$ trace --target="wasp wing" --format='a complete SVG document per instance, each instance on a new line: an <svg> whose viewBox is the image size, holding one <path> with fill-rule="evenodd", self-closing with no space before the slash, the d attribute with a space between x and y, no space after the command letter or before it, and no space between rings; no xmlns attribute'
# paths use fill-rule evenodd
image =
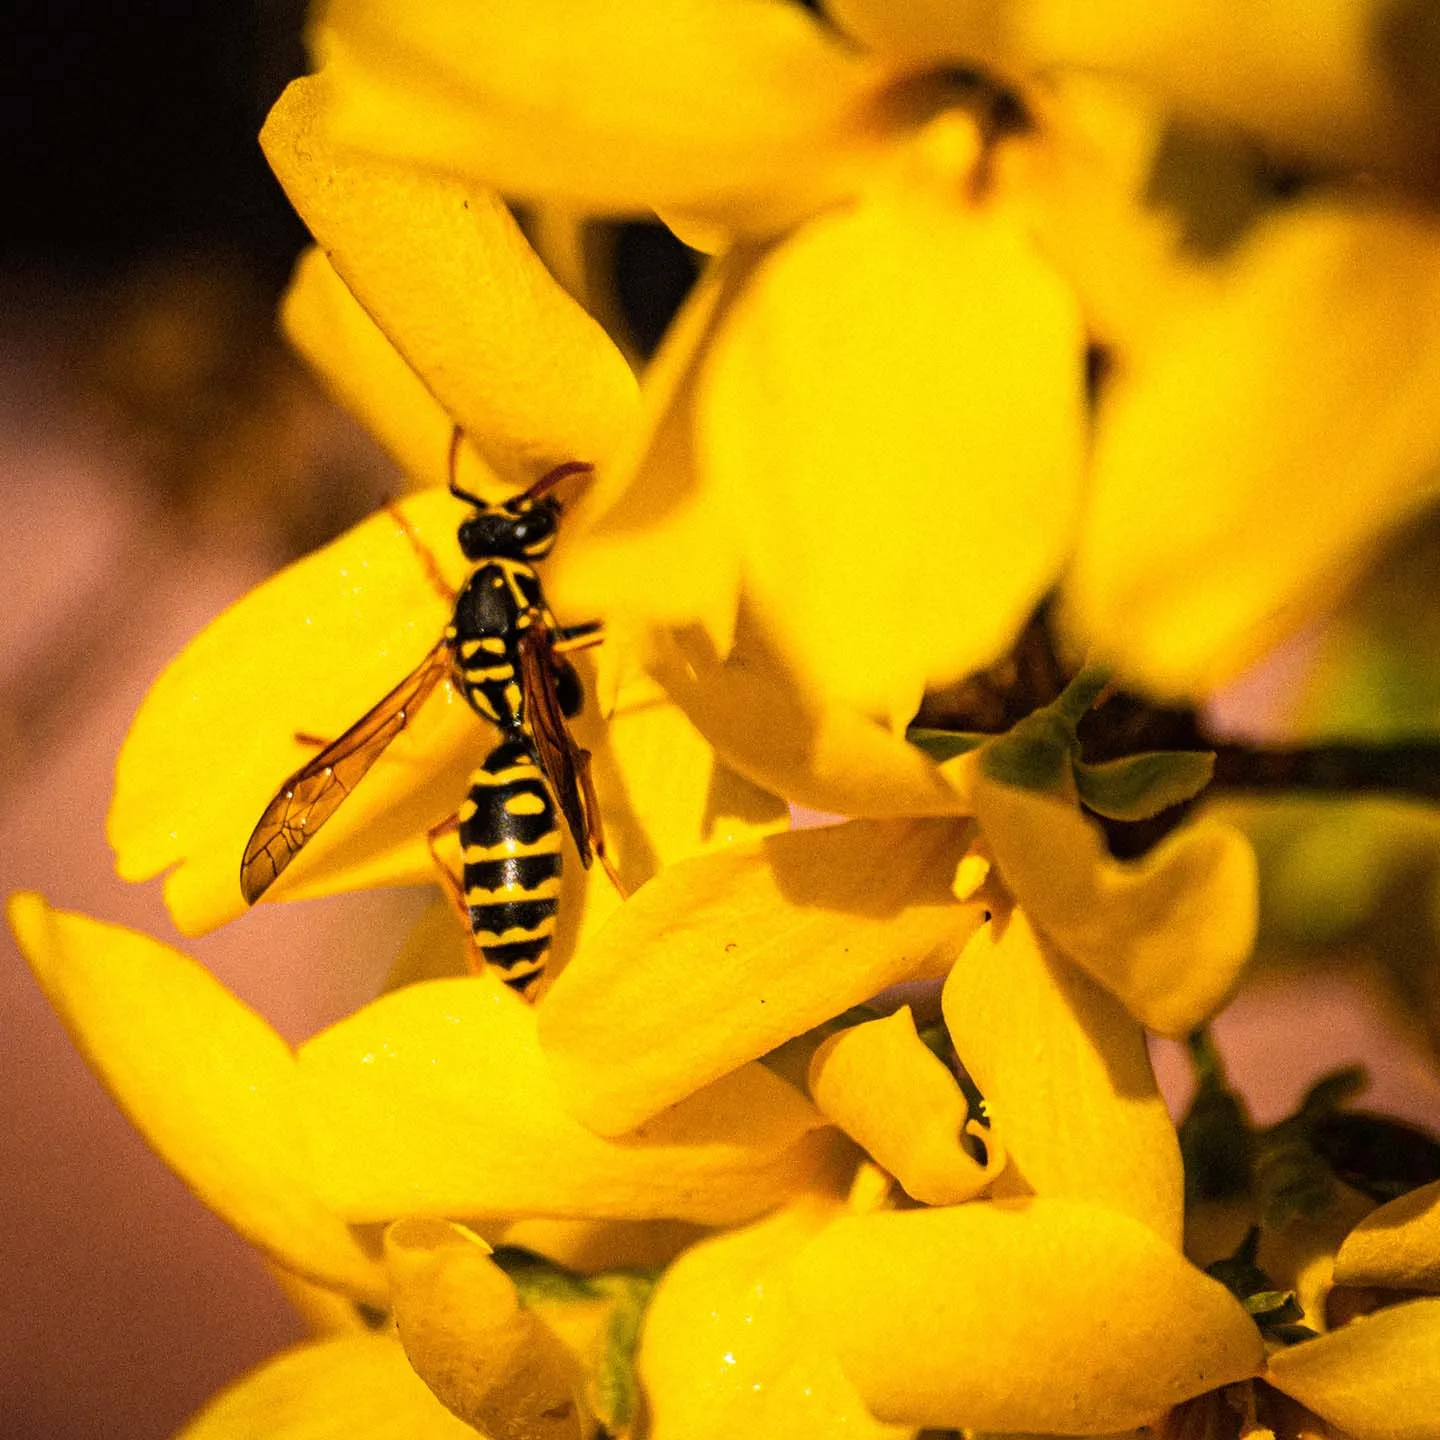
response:
<svg viewBox="0 0 1440 1440"><path fill-rule="evenodd" d="M414 711L450 671L452 661L444 639L437 644L417 668L344 733L288 778L263 812L245 848L240 870L240 886L247 904L255 903L343 802L391 742L402 732Z"/></svg>
<svg viewBox="0 0 1440 1440"><path fill-rule="evenodd" d="M538 760L570 829L583 865L589 868L599 835L599 820L587 780L589 753L575 744L557 694L557 661L547 625L537 615L531 624L521 630L517 645L524 711Z"/></svg>

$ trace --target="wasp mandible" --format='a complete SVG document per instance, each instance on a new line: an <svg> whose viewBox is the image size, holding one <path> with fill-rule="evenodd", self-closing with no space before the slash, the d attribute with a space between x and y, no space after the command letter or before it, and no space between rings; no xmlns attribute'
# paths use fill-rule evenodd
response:
<svg viewBox="0 0 1440 1440"><path fill-rule="evenodd" d="M557 466L521 495L494 505L460 487L457 470L461 431L455 428L449 454L449 491L474 508L458 527L458 544L473 571L457 593L446 586L431 558L405 526L433 581L453 605L452 621L420 665L351 727L288 778L263 812L244 850L239 879L246 902L253 905L342 803L439 683L449 680L476 713L499 730L499 738L469 780L468 795L454 817L430 832L431 849L438 834L458 828L463 868L459 882L437 856L437 863L483 961L498 967L506 983L524 995L539 980L554 933L561 877L559 814L563 814L585 868L597 854L610 875L589 768L589 753L577 747L566 724L584 705L581 681L565 652L600 640L599 622L561 627L546 604L535 563L550 553L557 535L562 504L551 492L560 481L592 468L576 461Z"/></svg>

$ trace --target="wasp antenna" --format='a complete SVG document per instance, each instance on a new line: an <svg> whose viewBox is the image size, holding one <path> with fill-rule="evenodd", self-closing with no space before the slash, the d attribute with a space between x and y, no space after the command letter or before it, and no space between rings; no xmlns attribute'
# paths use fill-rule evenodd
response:
<svg viewBox="0 0 1440 1440"><path fill-rule="evenodd" d="M448 487L451 494L481 509L487 508L486 502L462 488L458 480L458 465L461 445L464 437L464 432L458 424L453 424L447 459Z"/></svg>
<svg viewBox="0 0 1440 1440"><path fill-rule="evenodd" d="M568 461L556 466L539 479L524 493L525 498L532 499L540 498L572 475L593 473L594 466L588 462Z"/></svg>

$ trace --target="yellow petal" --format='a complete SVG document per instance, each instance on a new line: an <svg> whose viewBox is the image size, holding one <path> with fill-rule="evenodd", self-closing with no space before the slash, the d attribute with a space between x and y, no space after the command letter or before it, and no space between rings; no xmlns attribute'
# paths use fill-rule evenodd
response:
<svg viewBox="0 0 1440 1440"><path fill-rule="evenodd" d="M605 679L586 690L595 700L570 726L578 744L589 750L607 849L628 891L632 893L664 867L690 855L789 828L789 812L784 802L742 778L722 762L682 712L647 674L628 671L621 680L609 720L600 720ZM597 874L560 922L560 950L569 954L568 935L581 947L619 907L620 895Z"/></svg>
<svg viewBox="0 0 1440 1440"><path fill-rule="evenodd" d="M760 252L752 245L729 250L704 271L677 314L646 371L638 418L613 464L603 469L556 551L551 578L551 600L564 608L605 613L608 620L642 635L650 625L701 623L721 648L728 648L736 621L739 567L738 545L712 487L697 468L693 435L696 379L700 357L723 313L748 281Z"/></svg>
<svg viewBox="0 0 1440 1440"><path fill-rule="evenodd" d="M1142 1031L1115 999L1061 957L1032 929L1026 914L1017 908L1007 919L997 918L975 935L957 961L943 992L944 1013L957 1053L986 1098L987 1112L1021 1176L1039 1195L1093 1201L1135 1218L1177 1248L1182 1234L1183 1180L1178 1141L1154 1080Z"/></svg>
<svg viewBox="0 0 1440 1440"><path fill-rule="evenodd" d="M1434 1440L1436 1416L1440 1414L1440 1299L1423 1299L1391 1307L1353 1320L1339 1330L1273 1354L1265 1379L1356 1440Z"/></svg>
<svg viewBox="0 0 1440 1440"><path fill-rule="evenodd" d="M956 904L948 888L964 839L964 828L948 822L856 822L741 844L670 867L632 898L558 978L539 1010L544 1050L564 1101L585 1123L603 1134L622 1133L709 1082L894 983L944 972L983 912L979 904Z"/></svg>
<svg viewBox="0 0 1440 1440"><path fill-rule="evenodd" d="M1440 421L1431 399L1440 385L1440 226L1370 206L1315 202L1283 214L1256 232L1236 261L1223 296L1172 345L1118 379L1097 439L1091 502L1068 593L1068 618L1105 659L1143 686L1165 695L1202 694L1216 687L1335 596L1387 532L1435 493Z"/></svg>
<svg viewBox="0 0 1440 1440"><path fill-rule="evenodd" d="M191 959L145 936L76 915L52 910L35 894L13 896L7 914L21 951L77 1046L116 1102L157 1153L203 1203L279 1264L309 1279L382 1304L385 1290L378 1266L363 1252L346 1224L320 1200L296 1112L295 1062L286 1043Z"/></svg>
<svg viewBox="0 0 1440 1440"><path fill-rule="evenodd" d="M491 1248L461 1227L440 1220L408 1219L391 1226L385 1236L386 1265L391 1279L397 1331L412 1366L447 1409L494 1440L579 1440L587 1432L578 1399L584 1382L575 1359L534 1312L522 1306L510 1279L489 1257Z"/></svg>
<svg viewBox="0 0 1440 1440"><path fill-rule="evenodd" d="M854 209L815 219L770 253L721 325L701 378L698 419L701 456L743 539L746 594L805 683L829 699L902 723L914 713L921 691L986 665L1006 651L1070 546L1081 484L1083 343L1074 301L1013 219L963 206L956 193L915 185L884 187Z"/></svg>
<svg viewBox="0 0 1440 1440"><path fill-rule="evenodd" d="M493 1217L527 1215L646 1219L662 1217L723 1224L750 1217L805 1189L833 1146L833 1132L816 1130L821 1118L797 1092L759 1066L749 1066L667 1112L633 1135L605 1141L580 1125L565 1109L535 1037L536 1012L495 978L483 976L415 985L382 998L302 1046L298 1054L317 1180L334 1209L352 1219L377 1220L406 1214Z"/></svg>
<svg viewBox="0 0 1440 1440"><path fill-rule="evenodd" d="M1120 999L1147 1028L1168 1035L1184 1035L1220 1006L1233 988L1253 946L1257 920L1257 868L1251 846L1241 833L1216 821L1202 820L1175 832L1139 862L1119 862L1108 856L1098 826L1084 818L1073 805L986 779L975 786L976 812L1006 883L1034 922L1063 952Z"/></svg>
<svg viewBox="0 0 1440 1440"><path fill-rule="evenodd" d="M1440 1290L1440 1180L1416 1189L1376 1209L1356 1226L1344 1241L1335 1260L1336 1283L1352 1285L1377 1285L1409 1289Z"/></svg>
<svg viewBox="0 0 1440 1440"><path fill-rule="evenodd" d="M881 136L872 96L883 76L808 16L775 3L726 4L708 0L641 0L622 15L598 0L533 0L520 27L508 7L495 3L434 4L416 7L379 0L347 0L327 7L314 47L338 77L336 134L373 152L460 174L524 199L560 201L580 211L639 212L673 207L728 226L779 227L853 188L855 171Z"/></svg>
<svg viewBox="0 0 1440 1440"><path fill-rule="evenodd" d="M976 1196L1006 1164L999 1132L971 1125L968 1104L955 1079L918 1037L908 1005L886 1018L857 1025L829 1038L818 1048L810 1064L809 1089L818 1107L896 1178L912 1198L933 1205L953 1204ZM972 1158L960 1141L969 1132L984 1146L984 1163Z"/></svg>
<svg viewBox="0 0 1440 1440"><path fill-rule="evenodd" d="M600 329L549 277L497 195L331 147L324 122L333 94L325 76L294 81L271 111L261 138L266 154L291 199L350 290L498 474L514 483L529 483L557 464L577 459L594 463L609 455L634 418L634 379L620 354Z"/></svg>
<svg viewBox="0 0 1440 1440"><path fill-rule="evenodd" d="M734 649L723 661L698 627L666 636L650 662L663 686L726 760L751 781L804 807L824 813L866 817L970 814L972 807L967 792L957 786L919 750L894 731L850 707L804 691L752 626L741 635Z"/></svg>
<svg viewBox="0 0 1440 1440"><path fill-rule="evenodd" d="M185 933L201 933L244 912L237 872L246 841L265 807L285 779L316 752L295 735L336 738L402 679L439 639L450 614L394 520L383 512L258 587L204 630L159 677L142 704L121 751L107 828L122 878L141 881L165 872L166 902ZM442 685L327 826L285 873L273 893L293 897L368 884L426 881L435 875L423 839L425 829L453 812L465 792L466 775L489 744L486 730L457 694ZM443 564L453 584L463 576L454 536L463 507L446 494L432 492L406 499L402 507L420 539Z"/></svg>
<svg viewBox="0 0 1440 1440"><path fill-rule="evenodd" d="M875 1421L843 1373L837 1360L819 1341L796 1302L792 1265L798 1249L840 1212L835 1201L796 1204L748 1228L699 1243L666 1271L648 1312L638 1366L651 1411L653 1440L828 1440L839 1435L864 1440L900 1439L911 1431Z"/></svg>
<svg viewBox="0 0 1440 1440"><path fill-rule="evenodd" d="M533 1251L567 1269L590 1273L614 1269L662 1270L684 1250L709 1232L689 1222L659 1220L653 1221L579 1220L547 1218L526 1218L505 1225L497 1237L500 1242Z"/></svg>
<svg viewBox="0 0 1440 1440"><path fill-rule="evenodd" d="M1111 376L1163 342L1194 308L1212 300L1218 254L1268 198L1260 191L1264 176L1255 150L1236 138L1233 157L1215 136L1196 141L1174 127L1173 117L1146 93L1090 75L1067 73L1026 94L1034 127L1008 140L996 153L996 187L1029 216L1040 249L1077 292L1090 340L1104 348ZM1197 192L1171 195L1163 186L1173 170ZM1209 165L1190 164L1187 141Z"/></svg>
<svg viewBox="0 0 1440 1440"><path fill-rule="evenodd" d="M1202 0L1168 0L1162 5L1116 0L1077 8L1060 0L1017 0L993 5L954 5L942 0L832 0L827 9L870 44L909 56L946 57L997 64L1012 74L1070 68L1114 74L1139 83L1193 115L1257 130L1275 149L1381 168L1433 181L1440 105L1429 79L1440 59L1440 42L1426 5L1396 5L1377 0L1275 0L1234 12L1218 12Z"/></svg>
<svg viewBox="0 0 1440 1440"><path fill-rule="evenodd" d="M816 1236L795 1264L799 1302L875 1415L901 1424L1065 1434L1095 1433L1137 1426L1187 1397L1256 1374L1264 1359L1259 1333L1237 1301L1143 1225L1116 1212L1070 1201L1040 1198L846 1217Z"/></svg>
<svg viewBox="0 0 1440 1440"><path fill-rule="evenodd" d="M300 256L281 306L281 325L288 339L321 377L331 395L366 427L416 485L445 485L448 480L448 456L454 422L358 302L319 248L312 247Z"/></svg>
<svg viewBox="0 0 1440 1440"><path fill-rule="evenodd" d="M366 1440L474 1440L475 1431L445 1410L415 1373L392 1335L346 1336L293 1349L272 1360L216 1397L180 1434L176 1440L350 1440L363 1435Z"/></svg>

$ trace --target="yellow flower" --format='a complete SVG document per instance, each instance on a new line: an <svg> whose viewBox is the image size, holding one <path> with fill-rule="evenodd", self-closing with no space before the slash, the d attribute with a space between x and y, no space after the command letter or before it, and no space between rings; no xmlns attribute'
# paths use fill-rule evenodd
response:
<svg viewBox="0 0 1440 1440"><path fill-rule="evenodd" d="M1271 1356L1266 1379L1356 1440L1416 1440L1433 1432L1435 1415L1440 1412L1440 1371L1433 1362L1440 1329L1440 1299L1414 1297L1440 1292L1440 1184L1431 1182L1368 1212L1345 1236L1333 1258L1333 1280L1337 1287L1361 1287L1360 1294L1383 1306L1349 1320L1318 1339Z"/></svg>
<svg viewBox="0 0 1440 1440"><path fill-rule="evenodd" d="M601 1140L563 1111L535 1040L535 1012L499 982L485 977L414 985L378 1001L294 1050L193 961L155 940L47 907L36 895L13 898L8 915L21 949L81 1051L142 1134L193 1191L288 1275L381 1314L393 1306L410 1360L454 1409L524 1414L511 1352L536 1350L536 1322L495 1269L438 1217L459 1214L495 1236L569 1253L583 1248L595 1269L647 1252L649 1222L690 1222L657 1232L663 1258L699 1226L734 1225L825 1183L840 1151L837 1135L793 1088L760 1066L749 1066L624 1139ZM347 1415L357 1434L374 1430L378 1412L410 1434L463 1434L409 1370L392 1335L366 1334L352 1307L349 1330L281 1357L217 1401L188 1435L308 1435L318 1420ZM399 1217L382 1258L358 1227ZM588 1221L581 1236L546 1221ZM457 1379L453 1358L461 1351L471 1368Z"/></svg>
<svg viewBox="0 0 1440 1440"><path fill-rule="evenodd" d="M1095 20L1046 3L965 6L836 4L833 15L868 51L783 3L650 5L548 5L530 11L521 36L501 7L470 0L418 10L374 0L329 5L313 39L328 78L323 131L396 174L448 175L583 214L659 211L721 249L645 379L638 414L608 460L586 545L559 563L557 593L631 619L649 637L651 665L728 758L772 789L838 814L935 813L947 798L885 729L911 715L921 692L996 658L1041 593L1061 580L1071 627L1128 678L1165 693L1205 693L1329 597L1388 529L1432 494L1440 427L1428 402L1440 367L1437 225L1409 202L1347 182L1278 205L1258 166L1217 194L1239 217L1205 255L1184 222L1213 219L1177 151L1192 115L1235 119L1305 159L1428 175L1430 97L1392 43L1377 73L1365 35L1395 33L1378 5L1339 6L1312 32L1304 6L1279 5L1265 27L1203 24L1186 6L1137 17L1115 6ZM1020 90L1030 123L981 150L975 107L956 107L956 70L980 62ZM1110 361L1086 446L1084 404L1087 341Z"/></svg>
<svg viewBox="0 0 1440 1440"><path fill-rule="evenodd" d="M495 40L517 64L517 105L483 147L507 173L462 174L522 196L551 193L510 173L538 150L522 134L535 112L519 92L567 94L589 49L602 96L574 95L545 128L558 141L550 157L585 185L626 187L598 202L622 210L658 204L751 232L718 260L674 328L614 449L582 453L601 462L594 529L555 562L556 602L584 606L603 590L607 617L638 628L656 668L697 666L702 683L730 653L739 625L749 668L689 707L709 734L756 727L755 694L771 711L741 749L746 773L792 796L849 814L954 808L930 767L869 716L908 720L926 683L964 673L998 655L1048 583L1068 543L1080 472L1083 349L1072 301L1007 214L968 201L977 148L974 121L958 112L925 124L950 93L856 58L786 6L695 4L630 15L620 28L598 8L534 12L521 40L506 23ZM269 121L270 150L297 206L328 247L347 221L325 192L331 169L440 186L437 172L338 147L351 110L384 104L338 56L346 15L337 11L320 44L335 62L285 96ZM839 199L859 200L775 247L758 238ZM623 51L629 34L670 57L641 69L594 47L604 37ZM549 45L575 41L573 78L554 72L534 90ZM809 785L790 762L823 745L844 772L835 775L823 754ZM461 53L444 28L476 17L437 11L431 40ZM505 60L483 35L484 11L464 50ZM758 392L755 346L774 350ZM950 481L965 476L965 506L950 504ZM722 87L712 73L717 62L733 66L733 84ZM418 139L426 124L407 111L406 129ZM314 131L323 134L326 160L314 163ZM640 176L615 163L615 151L633 158ZM430 104L405 81L409 105ZM687 135L667 134L682 113ZM935 304L910 303L934 288Z"/></svg>
<svg viewBox="0 0 1440 1440"><path fill-rule="evenodd" d="M1182 1035L1216 1009L1230 992L1253 944L1256 920L1254 858L1238 831L1208 820L1183 828L1139 862L1110 858L1095 823L1081 816L1072 784L1049 793L996 778L1008 740L1001 739L941 766L943 779L973 819L862 820L742 842L668 867L596 931L545 999L539 1031L558 1080L576 1114L603 1133L622 1131L706 1082L902 982L945 979L965 946L988 947L1013 907L1024 932L1065 970L1074 965L1148 1028ZM1019 1045L1028 1044L997 998L998 1030ZM625 1068L610 1063L616 1045L633 1057ZM1057 718L1058 707L1034 717L1040 728Z"/></svg>
<svg viewBox="0 0 1440 1440"><path fill-rule="evenodd" d="M1359 1288L1383 1306L1349 1320L1315 1339L1276 1352L1270 1358L1265 1377L1269 1384L1295 1398L1352 1440L1423 1440L1434 1433L1436 1415L1440 1413L1440 1369L1435 1359L1440 1342L1440 1298L1415 1298L1417 1292L1440 1293L1440 1182L1419 1187L1368 1213L1349 1231L1332 1259L1335 1285Z"/></svg>
<svg viewBox="0 0 1440 1440"><path fill-rule="evenodd" d="M545 276L502 206L465 208L448 187L392 184L357 185L346 216L369 217L404 203L407 225L395 224L399 255L378 245L362 223L353 242L381 274L379 316L396 338L394 345L318 250L304 256L285 304L286 327L308 359L425 489L399 504L411 537L388 514L375 517L258 587L199 635L152 686L121 751L108 827L122 877L139 881L164 873L167 903L183 933L200 934L242 913L237 871L249 832L283 779L315 753L300 736L338 737L422 660L452 617L413 542L434 556L452 588L468 573L455 541L466 507L442 490L455 415L468 427L461 458L463 483L498 497L504 493L494 469L523 482L576 452L599 453L604 431L632 400L630 375L599 329ZM627 659L624 635L612 635L595 662L578 655L589 699L573 731L590 752L609 847L627 886L638 886L660 865L705 846L785 825L785 807L720 764L690 724ZM457 811L468 775L493 741L455 690L444 684L415 714L379 764L269 892L279 900L379 884L421 883L436 878L425 832ZM591 885L572 863L561 910L561 949L618 903L609 886ZM515 342L487 369L473 340L503 324ZM461 213L459 233L418 223L426 198L439 214ZM322 172L327 197L349 193L333 173ZM338 266L350 252L342 241L332 251Z"/></svg>

